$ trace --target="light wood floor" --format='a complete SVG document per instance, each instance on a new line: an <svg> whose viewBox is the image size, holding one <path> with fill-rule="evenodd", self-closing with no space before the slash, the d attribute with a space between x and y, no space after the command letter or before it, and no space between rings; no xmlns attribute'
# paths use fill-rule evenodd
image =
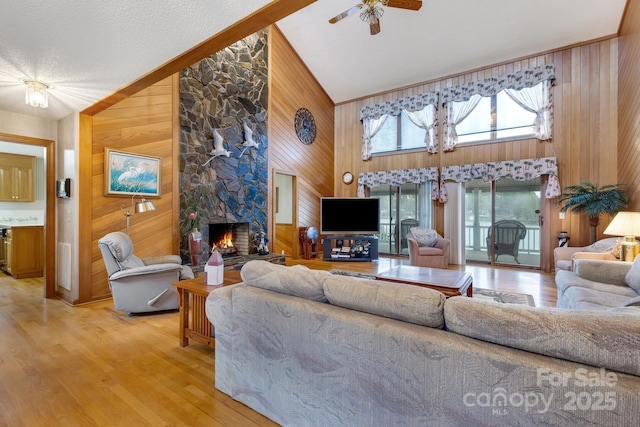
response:
<svg viewBox="0 0 640 427"><path fill-rule="evenodd" d="M111 300L71 308L60 300L43 298L42 279L16 280L0 272L0 426L230 426L275 425L271 421L214 389L214 350L196 343L183 348L178 346L178 313L131 317L114 310ZM498 288L532 294L538 306L555 306L555 289L552 275L535 271L466 266L466 270L474 274L474 287ZM375 273L402 262L396 259L383 259L370 263L326 263L315 260L302 262L312 267L324 269L339 269Z"/></svg>

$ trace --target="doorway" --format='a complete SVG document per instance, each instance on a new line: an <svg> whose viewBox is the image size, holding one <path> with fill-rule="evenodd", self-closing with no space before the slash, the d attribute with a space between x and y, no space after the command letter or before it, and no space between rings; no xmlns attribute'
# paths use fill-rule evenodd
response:
<svg viewBox="0 0 640 427"><path fill-rule="evenodd" d="M526 181L518 181L504 177L489 183L479 180L466 182L465 189L465 256L467 261L486 263L497 265L522 266L536 268L541 268L541 229L543 225L543 218L541 214L541 179L539 177Z"/></svg>
<svg viewBox="0 0 640 427"><path fill-rule="evenodd" d="M56 257L55 247L56 243L55 230L56 226L55 203L55 162L54 141L17 135L0 133L0 140L22 144L40 146L44 147L45 167L45 205L44 232L45 236L44 249L44 272L43 276L44 286L43 292L45 298L56 298L56 271L55 267Z"/></svg>
<svg viewBox="0 0 640 427"><path fill-rule="evenodd" d="M274 242L273 249L275 253L288 255L298 259L299 255L299 247L297 233L297 184L296 175L282 172L274 172L274 197L272 218L274 218Z"/></svg>

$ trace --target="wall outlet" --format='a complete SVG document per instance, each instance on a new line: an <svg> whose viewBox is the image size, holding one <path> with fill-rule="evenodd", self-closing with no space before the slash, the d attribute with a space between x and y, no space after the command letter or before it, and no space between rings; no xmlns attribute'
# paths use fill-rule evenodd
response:
<svg viewBox="0 0 640 427"><path fill-rule="evenodd" d="M560 212L559 214L559 218L560 220L564 220L565 218L565 212Z"/></svg>

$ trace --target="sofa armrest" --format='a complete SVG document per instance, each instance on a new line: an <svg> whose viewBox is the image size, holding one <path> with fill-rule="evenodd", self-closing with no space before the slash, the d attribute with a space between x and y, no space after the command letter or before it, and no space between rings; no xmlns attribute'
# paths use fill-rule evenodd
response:
<svg viewBox="0 0 640 427"><path fill-rule="evenodd" d="M435 247L442 249L444 257L445 263L444 261L445 266L450 264L450 240L442 237L439 237Z"/></svg>
<svg viewBox="0 0 640 427"><path fill-rule="evenodd" d="M575 259L574 273L582 278L593 281L621 286L628 286L626 282L625 277L633 264L629 262L619 261L610 261L594 259Z"/></svg>
<svg viewBox="0 0 640 427"><path fill-rule="evenodd" d="M620 261L619 257L615 257L611 252L584 252L580 251L574 253L571 258L572 263L572 270L576 269L575 268L575 261L579 259L586 259L608 261Z"/></svg>
<svg viewBox="0 0 640 427"><path fill-rule="evenodd" d="M409 235L407 235L407 239L409 250L410 265L416 265L418 261L417 257L418 259L419 246L417 241Z"/></svg>
<svg viewBox="0 0 640 427"><path fill-rule="evenodd" d="M115 273L109 277L109 281L121 280L129 277L145 275L152 275L158 273L163 273L171 271L176 271L178 272L182 270L182 266L178 264L170 263L164 264L157 264L146 266L141 267L137 267L120 271Z"/></svg>
<svg viewBox="0 0 640 427"><path fill-rule="evenodd" d="M233 358L233 335L236 329L236 324L233 311L233 293L235 289L246 286L243 282L215 289L209 293L205 303L205 309L206 315L212 325L213 331L215 338L215 387L223 392L232 396L234 384L234 369L232 368Z"/></svg>
<svg viewBox="0 0 640 427"><path fill-rule="evenodd" d="M585 247L572 247L565 246L559 247L554 248L554 265L558 271L558 261L568 261L572 259L572 257L575 253L583 251Z"/></svg>

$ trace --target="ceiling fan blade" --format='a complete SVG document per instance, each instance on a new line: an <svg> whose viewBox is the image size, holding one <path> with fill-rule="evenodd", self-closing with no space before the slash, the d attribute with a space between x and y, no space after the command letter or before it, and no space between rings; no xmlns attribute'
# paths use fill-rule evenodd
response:
<svg viewBox="0 0 640 427"><path fill-rule="evenodd" d="M370 23L370 33L371 35L375 35L379 33L381 29L380 28L380 23L379 19L376 19L376 20Z"/></svg>
<svg viewBox="0 0 640 427"><path fill-rule="evenodd" d="M416 11L420 9L422 5L422 1L418 0L389 0L387 6L392 7L412 10Z"/></svg>
<svg viewBox="0 0 640 427"><path fill-rule="evenodd" d="M333 24L347 17L360 10L361 6L362 5L356 5L350 9L334 17L329 20L329 23Z"/></svg>

